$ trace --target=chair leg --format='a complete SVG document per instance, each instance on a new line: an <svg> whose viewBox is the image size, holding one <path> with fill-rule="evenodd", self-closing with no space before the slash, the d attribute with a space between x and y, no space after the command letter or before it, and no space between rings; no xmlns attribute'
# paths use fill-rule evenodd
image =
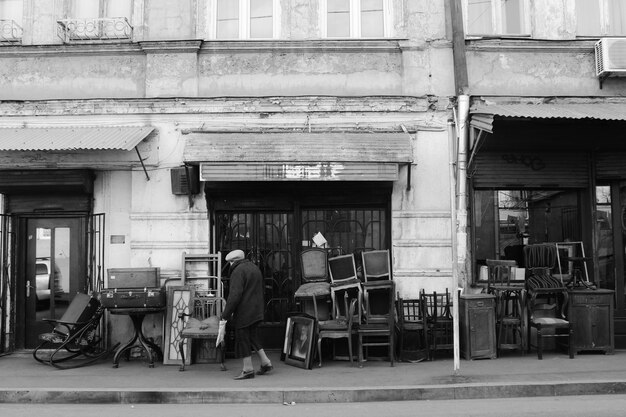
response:
<svg viewBox="0 0 626 417"><path fill-rule="evenodd" d="M537 349L538 359L540 360L542 359L543 347L543 341L541 329L541 325L540 324L537 328Z"/></svg>
<svg viewBox="0 0 626 417"><path fill-rule="evenodd" d="M359 342L358 351L358 365L360 368L363 367L363 347L362 336L359 332L358 338Z"/></svg>
<svg viewBox="0 0 626 417"><path fill-rule="evenodd" d="M322 338L320 337L318 337L317 344L317 348L319 359L319 367L323 366L322 365L322 355L321 344Z"/></svg>
<svg viewBox="0 0 626 417"><path fill-rule="evenodd" d="M572 359L574 358L574 354L573 335L573 328L570 323L570 325L568 329L569 335L568 339L568 343L569 355L570 359Z"/></svg>
<svg viewBox="0 0 626 417"><path fill-rule="evenodd" d="M352 338L350 334L349 333L347 340L348 338L348 351L349 355L350 365L353 366L353 359L352 342Z"/></svg>
<svg viewBox="0 0 626 417"><path fill-rule="evenodd" d="M389 352L391 364L390 365L392 368L394 365L395 354L394 347L394 336L393 332L394 331L390 332L389 341Z"/></svg>
<svg viewBox="0 0 626 417"><path fill-rule="evenodd" d="M182 339L180 343L179 344L179 351L181 355L181 358L182 362L180 368L179 366L179 371L185 371L185 362L184 347L185 339Z"/></svg>

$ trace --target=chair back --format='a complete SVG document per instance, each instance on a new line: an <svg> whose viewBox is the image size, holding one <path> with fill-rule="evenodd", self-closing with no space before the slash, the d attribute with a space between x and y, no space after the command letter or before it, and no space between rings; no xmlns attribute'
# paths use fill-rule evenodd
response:
<svg viewBox="0 0 626 417"><path fill-rule="evenodd" d="M427 319L434 320L451 320L452 318L451 307L452 309L450 293L446 287L445 292L436 293L438 292L427 293L422 290L421 295L423 306Z"/></svg>
<svg viewBox="0 0 626 417"><path fill-rule="evenodd" d="M312 249L307 249L301 252L301 261L302 281L303 283L314 282L325 282L329 281L328 268L328 257L326 249L318 248L310 248Z"/></svg>
<svg viewBox="0 0 626 417"><path fill-rule="evenodd" d="M353 254L350 254L333 257L328 259L328 265L331 281L332 284L336 285L353 282L358 279L354 256Z"/></svg>
<svg viewBox="0 0 626 417"><path fill-rule="evenodd" d="M364 280L366 282L376 280L390 280L391 278L389 250L374 250L370 251L362 252L362 261Z"/></svg>
<svg viewBox="0 0 626 417"><path fill-rule="evenodd" d="M97 299L83 293L77 293L70 303L67 309L59 320L60 324L54 327L54 332L67 336L79 330L93 318L96 316L101 304Z"/></svg>
<svg viewBox="0 0 626 417"><path fill-rule="evenodd" d="M543 244L535 244L524 246L524 256L526 268L529 270L529 277L527 278L526 285L529 290L546 289L561 289L565 287L561 278L557 278L552 275L552 270L555 268L557 260L557 249L556 244L541 243Z"/></svg>
<svg viewBox="0 0 626 417"><path fill-rule="evenodd" d="M214 316L220 316L226 304L226 300L221 297L215 297L205 296L198 294L194 294L190 301L190 316L201 321Z"/></svg>
<svg viewBox="0 0 626 417"><path fill-rule="evenodd" d="M396 302L398 307L398 311L397 313L399 322L401 325L408 324L424 324L425 313L421 299L403 299L398 296Z"/></svg>
<svg viewBox="0 0 626 417"><path fill-rule="evenodd" d="M542 243L540 244L536 244L526 245L523 250L524 252L524 260L526 268L547 268L551 270L556 266L557 256L557 249L555 244Z"/></svg>
<svg viewBox="0 0 626 417"><path fill-rule="evenodd" d="M486 261L488 269L488 288L498 285L510 285L513 278L513 271L517 266L517 262L513 260L495 260L487 259Z"/></svg>
<svg viewBox="0 0 626 417"><path fill-rule="evenodd" d="M365 324L380 323L393 323L395 320L395 281L381 281L373 285L364 285L363 290L363 302L365 314L364 319Z"/></svg>

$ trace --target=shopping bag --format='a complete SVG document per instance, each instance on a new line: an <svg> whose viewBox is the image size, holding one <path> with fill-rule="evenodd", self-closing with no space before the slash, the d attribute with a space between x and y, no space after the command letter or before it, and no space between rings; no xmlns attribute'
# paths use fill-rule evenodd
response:
<svg viewBox="0 0 626 417"><path fill-rule="evenodd" d="M226 329L226 325L227 321L225 320L220 320L219 323L218 331L218 335L216 339L216 347L217 347L222 343L224 342L225 335Z"/></svg>

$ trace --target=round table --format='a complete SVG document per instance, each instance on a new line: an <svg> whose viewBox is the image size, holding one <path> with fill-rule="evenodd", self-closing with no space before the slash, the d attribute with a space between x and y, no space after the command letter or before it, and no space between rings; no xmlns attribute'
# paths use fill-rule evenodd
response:
<svg viewBox="0 0 626 417"><path fill-rule="evenodd" d="M154 368L154 360L153 351L159 357L163 357L161 349L154 343L145 337L142 330L142 324L146 315L159 313L164 311L165 307L142 307L140 308L109 308L109 313L117 315L128 315L132 321L134 329L134 336L125 344L119 346L115 353L113 361L113 367L116 368L119 366L119 360L122 354L135 346L141 347L147 354L150 368Z"/></svg>

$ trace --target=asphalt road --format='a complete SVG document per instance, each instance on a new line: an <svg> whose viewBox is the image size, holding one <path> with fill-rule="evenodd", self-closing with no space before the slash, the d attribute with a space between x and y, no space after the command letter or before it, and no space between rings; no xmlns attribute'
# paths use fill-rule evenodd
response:
<svg viewBox="0 0 626 417"><path fill-rule="evenodd" d="M464 400L340 403L308 404L227 404L223 405L205 404L176 405L170 404L77 404L0 404L0 416L17 417L39 415L49 417L83 416L100 417L122 416L127 417L158 417L162 416L191 417L205 416L280 417L308 417L331 416L354 417L382 416L474 417L515 417L540 415L554 417L610 417L626 415L626 395L596 395L592 396L575 396L514 398L483 400Z"/></svg>

